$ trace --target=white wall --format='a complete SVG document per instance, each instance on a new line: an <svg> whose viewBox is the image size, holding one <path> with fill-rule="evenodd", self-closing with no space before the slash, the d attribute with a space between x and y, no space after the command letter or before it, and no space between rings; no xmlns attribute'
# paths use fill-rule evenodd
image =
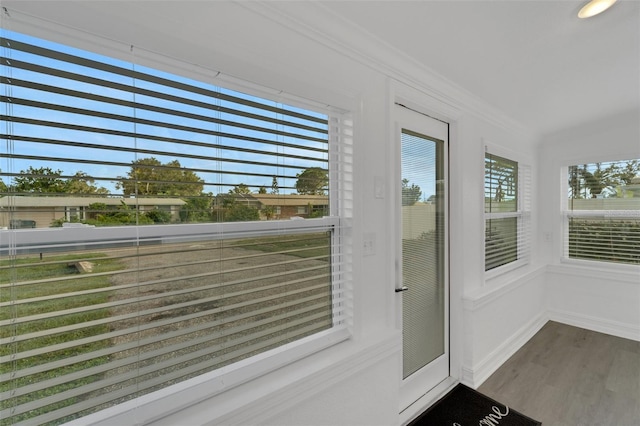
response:
<svg viewBox="0 0 640 426"><path fill-rule="evenodd" d="M463 200L460 219L457 225L462 229L459 260L451 265L452 270L461 270L463 286L463 312L464 348L460 377L463 382L473 387L477 387L545 324L544 268L534 253L531 265L488 278L484 274L484 162L485 148L491 152L531 166L535 170L537 163L535 139L486 122L478 117L469 116L464 119L464 133L468 136L458 161L463 162L462 170L464 182L460 190ZM535 192L532 196L533 218L537 215ZM532 226L532 235L536 235L536 226Z"/></svg>
<svg viewBox="0 0 640 426"><path fill-rule="evenodd" d="M74 37L72 31L16 25L44 37L130 59L130 44L167 55L164 61L140 51L134 59L191 75L201 74L203 68L189 65L196 64L262 85L353 111L355 120L353 254L353 338L259 378L214 391L206 381L191 390L182 386L180 392L164 391L164 399L153 396L127 406L131 411L112 412L114 417L97 416L90 419L96 423L215 424L400 424L399 393L401 378L401 332L398 326L398 296L393 292L395 263L393 218L394 174L399 165L392 162L389 117L397 86L403 88L421 109L451 121L450 164L451 216L451 376L476 387L545 322L545 287L539 252L535 251L533 266L486 281L484 271L484 199L483 188L485 145L529 159L536 168L536 138L498 111L383 46L374 43L352 29L336 26L336 21L311 5L285 4L278 5L199 2L213 4L219 13L200 16L185 2L162 2L149 9L144 2L81 2L4 2L5 6L117 40L95 44L90 37ZM375 236L375 253L364 257L361 248L364 234ZM384 184L383 197L375 196L375 182Z"/></svg>
<svg viewBox="0 0 640 426"><path fill-rule="evenodd" d="M601 161L610 161L640 158L640 110L631 110L576 128L566 130L545 138L540 150L540 177L539 181L540 219L539 250L544 262L550 265L547 270L547 305L551 319L640 341L640 268L632 266L628 268L596 262L586 262L582 265L562 262L561 184L568 178L561 173L562 166Z"/></svg>

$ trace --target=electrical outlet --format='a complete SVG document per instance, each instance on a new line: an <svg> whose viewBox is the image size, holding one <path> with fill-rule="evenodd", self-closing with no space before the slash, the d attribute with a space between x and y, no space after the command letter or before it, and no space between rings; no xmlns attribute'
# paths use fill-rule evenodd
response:
<svg viewBox="0 0 640 426"><path fill-rule="evenodd" d="M366 256L370 256L375 254L376 248L376 237L375 233L365 233L363 236L363 255Z"/></svg>

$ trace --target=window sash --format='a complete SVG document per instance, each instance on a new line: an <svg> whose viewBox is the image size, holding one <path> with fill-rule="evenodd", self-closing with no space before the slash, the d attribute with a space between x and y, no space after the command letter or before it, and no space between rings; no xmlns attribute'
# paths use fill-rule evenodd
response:
<svg viewBox="0 0 640 426"><path fill-rule="evenodd" d="M486 153L485 160L485 213L515 212L519 210L519 205L518 194L519 190L518 179L518 163L514 161L488 153Z"/></svg>
<svg viewBox="0 0 640 426"><path fill-rule="evenodd" d="M566 234L564 251L567 258L572 259L640 265L640 212L631 210L592 211L586 210L565 212L566 222Z"/></svg>
<svg viewBox="0 0 640 426"><path fill-rule="evenodd" d="M531 168L527 165L523 165L515 161L486 152L485 157L485 272L492 274L504 272L528 263L530 258L530 235L531 231L530 200Z"/></svg>
<svg viewBox="0 0 640 426"><path fill-rule="evenodd" d="M564 219L564 245L563 250L565 259L635 265L640 265L640 206L638 178L640 167L638 159L601 162L568 166L566 171L567 181L567 194L566 209L563 213Z"/></svg>
<svg viewBox="0 0 640 426"><path fill-rule="evenodd" d="M235 240L253 240L236 248L232 256L222 256L222 252L234 249L234 238L200 235L195 240L181 236L156 244L117 246L115 252L134 250L150 259L152 266L118 270L117 274L99 271L90 278L106 277L119 283L92 289L72 290L87 278L81 275L35 279L25 270L4 268L18 277L2 287L17 295L48 286L61 286L71 288L64 293L46 294L38 297L18 298L1 303L0 309L13 309L18 315L0 321L0 327L13 329L14 333L0 339L0 346L14 348L11 361L25 366L1 375L0 381L18 384L15 388L2 394L4 401L17 400L16 405L1 412L4 417L32 414L47 404L63 407L30 419L39 422L54 420L78 412L78 404L65 407L69 400L91 393L91 404L106 403L115 399L122 401L164 384L217 368L255 353L333 326L340 328L341 319L333 314L343 298L342 285L327 286L333 268L340 268L340 258L324 261L330 253L299 258L292 254L303 253L305 249L255 253L256 242L265 239L264 234L237 233ZM328 250L333 220L318 218L315 228L289 228L287 236L304 235L308 246L310 232L324 233L325 246ZM199 259L154 265L157 256L175 258L175 245L181 246L183 256L190 250L199 255ZM96 263L115 258L126 263L132 258L126 254L117 256L102 243L103 258L92 257L87 260ZM67 334L78 336L52 345L40 342L52 336L63 336ZM69 261L47 253L44 258L45 265L65 263ZM69 308L44 311L49 302L65 301ZM178 268L199 269L171 278L169 271ZM45 363L41 361L57 351L71 354ZM45 397L38 397L49 389L66 389ZM214 248L191 248L194 242L201 246L214 243ZM102 299L100 303L86 304L87 298ZM58 319L76 318L57 326ZM90 353L80 349L91 345L96 346ZM131 376L121 372L133 370L136 374ZM132 303L143 308L131 310ZM282 324L275 329L269 324ZM176 310L186 312L176 316Z"/></svg>
<svg viewBox="0 0 640 426"><path fill-rule="evenodd" d="M485 270L491 270L518 260L518 243L517 238L518 232L519 216L513 217L504 217L496 219L486 219L485 249Z"/></svg>

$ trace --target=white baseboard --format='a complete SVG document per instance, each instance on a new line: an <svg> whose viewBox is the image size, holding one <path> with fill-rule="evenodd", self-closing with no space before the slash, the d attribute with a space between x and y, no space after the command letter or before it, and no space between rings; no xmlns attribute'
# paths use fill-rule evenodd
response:
<svg viewBox="0 0 640 426"><path fill-rule="evenodd" d="M615 336L637 341L640 341L640 324L629 324L586 315L563 311L548 310L548 318L554 321L582 328Z"/></svg>
<svg viewBox="0 0 640 426"><path fill-rule="evenodd" d="M542 328L549 318L546 312L542 312L522 327L489 354L481 361L472 367L462 366L462 383L475 389L479 386L518 350Z"/></svg>
<svg viewBox="0 0 640 426"><path fill-rule="evenodd" d="M463 366L461 379L462 383L475 389L479 386L532 337L550 320L565 324L611 335L636 341L640 341L640 324L629 324L575 313L550 310L541 314L521 328L502 344L473 367Z"/></svg>

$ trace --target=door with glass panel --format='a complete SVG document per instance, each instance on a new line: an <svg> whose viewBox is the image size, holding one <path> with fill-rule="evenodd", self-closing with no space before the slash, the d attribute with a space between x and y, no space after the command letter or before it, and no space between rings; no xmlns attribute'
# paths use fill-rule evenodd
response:
<svg viewBox="0 0 640 426"><path fill-rule="evenodd" d="M401 411L449 376L448 291L448 261L447 162L448 128L447 124L401 106L396 106L398 148L400 161L400 173L398 185L400 196L396 198L399 220L397 220L399 240L397 250L398 261L396 290L401 298L401 320L403 336L403 358L401 400Z"/></svg>

